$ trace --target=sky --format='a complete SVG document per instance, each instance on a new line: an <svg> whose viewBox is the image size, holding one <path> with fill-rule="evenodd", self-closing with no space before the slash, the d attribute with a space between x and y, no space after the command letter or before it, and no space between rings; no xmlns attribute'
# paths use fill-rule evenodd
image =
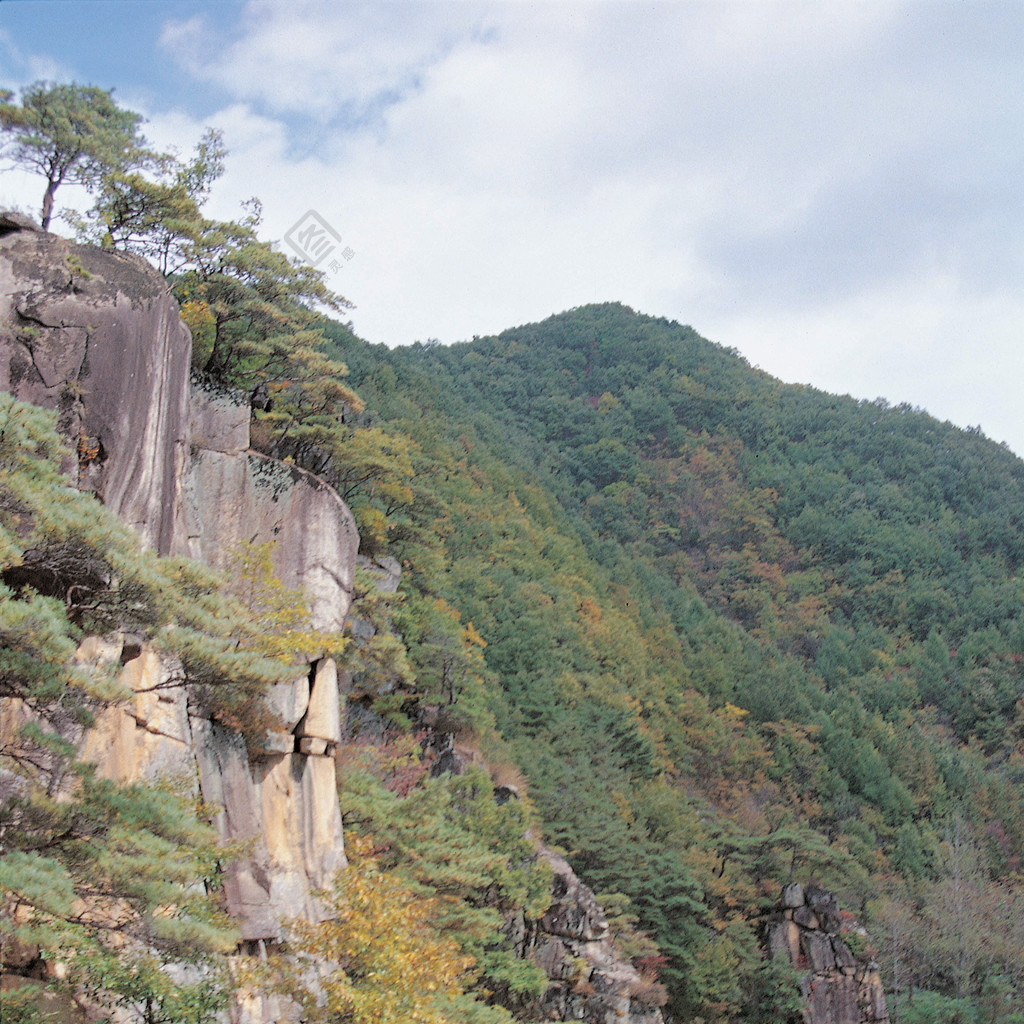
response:
<svg viewBox="0 0 1024 1024"><path fill-rule="evenodd" d="M352 302L355 332L374 344L470 340L591 302L621 301L640 312L678 320L782 379L860 398L906 402L1024 451L1024 26L1024 0L821 0L681 0L677 2L314 2L310 0L0 0L0 86L14 90L39 79L98 85L147 119L144 131L153 144L187 154L208 125L222 130L231 155L207 209L211 216L234 218L250 195L263 201L264 233L286 251L314 219L335 247L320 264L329 286ZM0 175L0 204L37 211L43 183L7 165ZM57 202L82 202L70 189Z"/></svg>

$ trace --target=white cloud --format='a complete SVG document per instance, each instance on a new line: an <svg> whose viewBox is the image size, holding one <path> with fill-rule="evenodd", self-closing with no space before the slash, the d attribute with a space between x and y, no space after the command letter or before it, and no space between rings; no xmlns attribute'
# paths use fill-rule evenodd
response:
<svg viewBox="0 0 1024 1024"><path fill-rule="evenodd" d="M247 4L235 39L227 41L212 34L207 20L201 17L166 24L161 42L195 77L212 81L275 112L307 115L332 121L343 116L354 122L417 88L418 77L468 33L473 34L476 17L470 4L446 5L458 29L448 29L446 16L434 5L415 3L348 3L342 6L317 0L293 0L288 4L257 2Z"/></svg>
<svg viewBox="0 0 1024 1024"><path fill-rule="evenodd" d="M871 0L847 3L741 2L654 4L330 3L249 3L236 27L216 15L165 24L161 47L183 70L181 90L132 105L149 113L148 135L159 144L190 148L207 122L223 129L232 155L210 212L228 218L253 193L264 201L267 234L278 239L310 207L335 227L356 254L330 281L356 303L355 327L370 340L398 344L431 337L455 342L591 301L622 300L636 309L685 321L782 377L855 394L921 404L960 423L976 423L1024 453L1024 418L1012 400L1023 308L1016 294L1024 262L1024 211L1016 193L1024 170L1018 127L1024 114L1024 9L1017 4L957 5ZM195 112L197 95L226 97L221 111L201 120Z"/></svg>

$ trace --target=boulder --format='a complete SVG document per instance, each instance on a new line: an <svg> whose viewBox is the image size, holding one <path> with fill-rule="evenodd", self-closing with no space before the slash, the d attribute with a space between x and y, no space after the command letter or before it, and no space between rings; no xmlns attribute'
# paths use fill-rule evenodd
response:
<svg viewBox="0 0 1024 1024"><path fill-rule="evenodd" d="M781 904L784 908L791 909L804 906L804 894L802 886L798 883L792 882L783 887L781 898Z"/></svg>
<svg viewBox="0 0 1024 1024"><path fill-rule="evenodd" d="M800 928L790 919L780 919L770 922L766 930L767 946L771 956L785 954L790 961L795 963L800 954Z"/></svg>
<svg viewBox="0 0 1024 1024"><path fill-rule="evenodd" d="M317 737L333 745L341 742L340 711L340 698L337 667L333 658L324 658L317 663L310 692L307 711L295 730L296 734L301 737Z"/></svg>
<svg viewBox="0 0 1024 1024"><path fill-rule="evenodd" d="M807 906L800 906L792 911L792 920L798 925L803 928L814 930L819 929L819 921L815 914Z"/></svg>
<svg viewBox="0 0 1024 1024"><path fill-rule="evenodd" d="M825 972L836 966L835 958L831 943L828 937L820 932L808 931L802 931L800 938L801 949L812 970L817 973Z"/></svg>
<svg viewBox="0 0 1024 1024"><path fill-rule="evenodd" d="M307 714L310 700L310 682L308 673L297 677L293 680L274 684L269 689L267 700L271 711L278 718L281 731L291 734Z"/></svg>
<svg viewBox="0 0 1024 1024"><path fill-rule="evenodd" d="M838 933L842 926L841 916L834 895L830 892L818 886L809 886L805 892L805 900L807 905L814 913L819 923L819 927L830 933Z"/></svg>

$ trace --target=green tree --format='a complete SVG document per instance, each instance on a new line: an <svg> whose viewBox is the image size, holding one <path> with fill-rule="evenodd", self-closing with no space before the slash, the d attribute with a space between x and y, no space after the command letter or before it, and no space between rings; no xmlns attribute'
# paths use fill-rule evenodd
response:
<svg viewBox="0 0 1024 1024"><path fill-rule="evenodd" d="M37 82L21 90L21 104L11 103L11 93L7 93L0 104L0 129L10 138L3 152L18 163L42 174L47 179L41 209L41 224L48 231L53 213L55 192L64 184L95 186L103 175L126 172L147 163L152 158L139 131L142 116L120 108L113 99L112 93L93 86Z"/></svg>
<svg viewBox="0 0 1024 1024"><path fill-rule="evenodd" d="M213 184L222 173L227 152L220 132L209 129L199 142L191 161L184 162L166 153L152 158L146 170L112 169L101 175L93 186L94 206L76 224L79 240L120 250L131 251L150 259L164 275L175 275L187 265L189 247L198 244L203 227L201 209Z"/></svg>

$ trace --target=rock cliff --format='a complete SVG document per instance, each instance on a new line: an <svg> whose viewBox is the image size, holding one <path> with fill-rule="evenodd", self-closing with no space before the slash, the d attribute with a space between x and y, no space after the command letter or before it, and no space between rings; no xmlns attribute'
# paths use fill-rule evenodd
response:
<svg viewBox="0 0 1024 1024"><path fill-rule="evenodd" d="M59 428L73 442L75 454L64 468L79 488L92 491L160 553L186 554L220 569L241 541L274 541L274 567L285 586L304 589L311 603L312 628L324 631L341 631L350 605L358 537L352 516L335 492L310 474L249 451L249 408L232 395L189 386L190 337L162 277L142 260L77 245L39 230L21 217L0 215L0 387L21 399L58 411ZM137 695L132 702L107 711L81 742L102 776L131 780L172 776L217 808L222 837L243 843L248 855L227 868L224 888L229 909L249 945L278 941L286 918L318 916L313 895L345 862L333 756L340 734L337 669L330 657L297 666L294 683L279 685L269 698L280 724L259 750L247 751L240 738L210 721L190 700L177 667L137 637L87 638L77 656L83 661L120 663L120 681Z"/></svg>
<svg viewBox="0 0 1024 1024"><path fill-rule="evenodd" d="M864 934L855 924L845 924L833 894L817 886L804 887L793 882L783 889L779 908L769 919L765 936L770 956L786 956L795 966L806 971L801 983L805 1004L804 1016L808 1024L888 1024L889 1020L883 988L877 964L857 959L843 937L843 933Z"/></svg>
<svg viewBox="0 0 1024 1024"><path fill-rule="evenodd" d="M533 1006L525 1007L527 1019L578 1020L594 1024L663 1024L664 990L652 979L646 978L618 954L610 937L608 922L592 891L583 883L564 859L543 847L541 853L553 869L552 904L538 921L527 922L520 919L510 924L519 955L532 957L545 972L549 980L548 988Z"/></svg>
<svg viewBox="0 0 1024 1024"><path fill-rule="evenodd" d="M160 275L143 260L80 246L34 228L21 218L0 214L0 388L20 399L58 411L60 429L75 445L78 457L65 468L79 487L91 491L162 554L170 552L185 532L182 494L188 445L190 336Z"/></svg>

